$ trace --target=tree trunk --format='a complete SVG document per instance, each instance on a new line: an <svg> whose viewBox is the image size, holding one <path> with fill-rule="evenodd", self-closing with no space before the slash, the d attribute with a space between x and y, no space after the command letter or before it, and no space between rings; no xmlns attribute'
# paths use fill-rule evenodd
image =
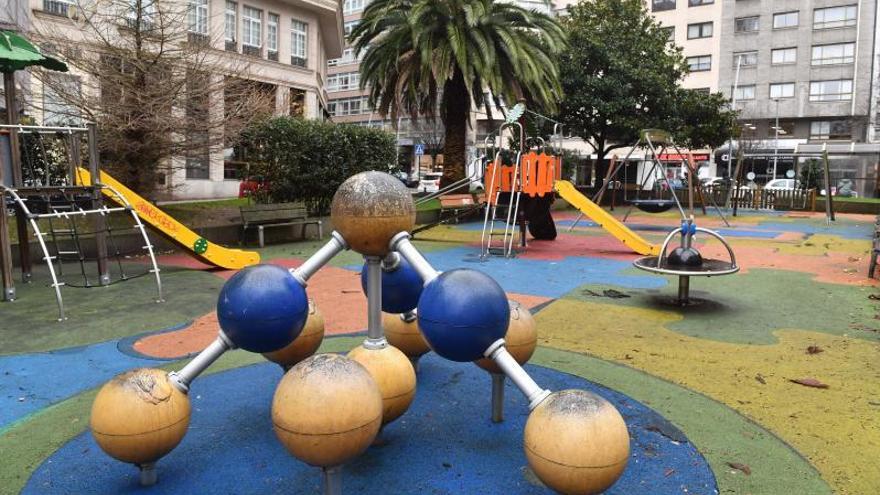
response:
<svg viewBox="0 0 880 495"><path fill-rule="evenodd" d="M462 73L457 69L453 77L444 84L444 98L443 121L445 126L444 155L444 168L440 186L444 187L465 177L466 139L470 106L469 94Z"/></svg>

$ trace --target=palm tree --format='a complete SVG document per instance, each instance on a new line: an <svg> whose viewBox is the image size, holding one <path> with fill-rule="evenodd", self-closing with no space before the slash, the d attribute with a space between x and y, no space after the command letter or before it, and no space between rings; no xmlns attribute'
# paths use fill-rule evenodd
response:
<svg viewBox="0 0 880 495"><path fill-rule="evenodd" d="M361 22L350 36L357 55L363 54L361 65L361 86L370 86L370 102L383 117L389 115L395 123L399 114L407 114L412 118L441 119L445 128L443 185L464 177L466 135L472 106L484 106L491 116L487 91L495 98L502 97L508 102L526 101L547 111L554 111L561 94L556 57L565 44L565 36L557 22L548 15L507 3L490 0L374 0L365 10Z"/></svg>

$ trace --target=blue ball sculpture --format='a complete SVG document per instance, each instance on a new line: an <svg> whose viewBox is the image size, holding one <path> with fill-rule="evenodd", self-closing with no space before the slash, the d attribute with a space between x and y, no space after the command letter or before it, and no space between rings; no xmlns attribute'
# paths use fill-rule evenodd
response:
<svg viewBox="0 0 880 495"><path fill-rule="evenodd" d="M417 307L423 287L423 281L414 268L403 257L399 257L399 263L393 270L387 271L383 266L382 273L382 312L397 314L409 312ZM363 291L367 294L367 266L365 262L361 274L361 283Z"/></svg>
<svg viewBox="0 0 880 495"><path fill-rule="evenodd" d="M242 269L226 282L220 292L217 307L217 313L220 326L227 337L238 347L251 352L260 353L272 352L287 346L301 333L308 315L309 307L308 300L305 290L287 270L275 265L261 264Z"/></svg>
<svg viewBox="0 0 880 495"><path fill-rule="evenodd" d="M460 362L473 361L482 358L485 351L491 344L505 336L509 325L510 309L507 297L503 289L490 277L478 271L469 269L454 269L441 274L425 286L418 304L419 326L430 347L439 355L447 359Z"/></svg>

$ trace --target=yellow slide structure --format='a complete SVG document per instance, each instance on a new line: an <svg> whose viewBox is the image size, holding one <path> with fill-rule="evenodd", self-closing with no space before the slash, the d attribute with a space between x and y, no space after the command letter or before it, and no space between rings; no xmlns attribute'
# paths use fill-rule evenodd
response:
<svg viewBox="0 0 880 495"><path fill-rule="evenodd" d="M606 211L579 192L571 182L564 180L557 180L554 184L554 188L558 195L580 211L634 251L642 255L659 255L660 246L651 244L623 224Z"/></svg>
<svg viewBox="0 0 880 495"><path fill-rule="evenodd" d="M142 220L153 227L180 247L188 254L204 263L227 269L239 269L259 263L260 255L256 252L225 248L208 241L179 222L145 199L129 189L105 172L100 172L100 182L110 188L103 188L104 195L116 203L123 203L111 189L123 196L125 200L134 208ZM91 177L89 171L83 168L77 168L77 182L82 185L91 185Z"/></svg>

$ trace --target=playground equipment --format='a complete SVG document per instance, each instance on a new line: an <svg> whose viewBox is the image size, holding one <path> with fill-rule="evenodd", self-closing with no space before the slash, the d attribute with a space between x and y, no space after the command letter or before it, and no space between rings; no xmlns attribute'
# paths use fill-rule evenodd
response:
<svg viewBox="0 0 880 495"><path fill-rule="evenodd" d="M500 127L496 136L503 138L505 130L510 130L517 138L518 147L511 165L503 164L502 145L496 148L494 160L487 167L484 180L486 184L487 203L481 240L481 260L494 255L508 258L514 256L514 246L526 247L526 227L538 239L556 239L556 230L550 212L554 182L561 179L562 163L559 157L546 154L543 149L529 150L523 125L518 121L526 111L524 104L518 104L508 111L506 120Z"/></svg>
<svg viewBox="0 0 880 495"><path fill-rule="evenodd" d="M140 465L142 483L156 482L155 462L177 444L183 433L160 428L148 429L145 425L178 425L185 430L184 416L188 417L187 394L194 379L227 350L237 347L253 352L272 353L299 339L308 317L307 282L325 263L350 246L365 257L368 307L368 337L347 357L317 354L291 367L278 386L272 406L273 425L279 439L294 456L323 470L325 493L341 493L341 465L365 450L379 432L381 423L386 423L407 409L414 385L414 370L405 356L385 339L381 322L385 288L392 302L413 301L394 292L412 290L410 283L391 283L413 278L395 271L411 271L419 276L417 307L408 307L406 312L418 311L418 326L426 342L440 356L460 363L488 358L527 396L531 412L526 427L524 449L534 472L551 488L568 493L598 493L614 483L628 463L629 436L621 415L600 397L574 389L553 393L537 385L506 347L512 309L503 290L494 280L477 270L461 269L438 273L412 244L408 230L414 225L415 207L407 190L391 175L368 171L349 178L337 191L331 207L333 224L339 229L324 246L297 268L289 271L268 264L245 268L231 278L221 290L217 312L221 329L216 340L179 371L167 373L157 370L138 372L152 379L135 383L125 374L110 381L105 390L122 384L131 392L96 401L92 413L92 431L103 432L119 422L125 426L116 434L138 439L118 449L99 443L110 456ZM172 396L179 409L165 404L152 408L154 395L141 392L158 388L164 397ZM144 411L135 422L125 422L115 411ZM162 448L141 454L153 442L162 442ZM179 412L173 418L168 409Z"/></svg>
<svg viewBox="0 0 880 495"><path fill-rule="evenodd" d="M11 206L16 211L20 268L23 282L28 283L32 280L29 227L37 241L48 269L58 308L58 321L67 319L61 288L104 286L151 274L155 276L158 303L163 299L160 274L153 247L137 211L117 188L105 183L74 185L75 170L81 170L81 151L83 134L86 139L89 168L97 174L99 168L95 125L84 128L11 125L1 125L0 130L0 198L0 270L3 276L4 299L11 302L17 297L12 274L11 242L7 227L7 209ZM46 136L54 137L56 146L64 148L66 163L59 167L51 167L46 155ZM149 262L147 269L132 275L122 260L132 254L145 255ZM132 251L123 251L118 235L125 231L135 231L143 243ZM130 218L131 227L119 227L110 217L117 212ZM76 280L65 276L65 263L76 265ZM29 145L19 147L19 143L36 145L43 156L39 163ZM102 202L103 195L120 205L111 209ZM112 274L111 259L118 273ZM93 245L94 255L88 252Z"/></svg>
<svg viewBox="0 0 880 495"><path fill-rule="evenodd" d="M670 133L659 129L645 129L640 132L638 141L631 148L623 160L615 160L609 168L602 186L593 197L592 202L600 205L604 194L622 170L626 176L630 158L635 150L642 149L644 153L642 164L651 163L646 173L644 166L637 181L636 198L629 198L624 187L624 201L630 204L623 218L624 223L635 207L647 213L658 213L670 210L674 207L679 210L683 221L687 217L675 191L675 186L670 179L670 172L667 168L664 158L671 156L677 157L683 169L688 171L687 182L691 207L695 195L700 196L700 206L706 215L706 196L699 185L695 186L694 182L698 174L690 155L682 152L675 143ZM709 200L724 223L729 226L725 217L712 196L708 195ZM583 211L569 228L573 229L584 215ZM655 197L644 198L646 192ZM669 154L670 149L675 154ZM624 183L628 182L625 176Z"/></svg>
<svg viewBox="0 0 880 495"><path fill-rule="evenodd" d="M690 276L720 276L736 273L739 269L732 248L722 236L714 231L696 226L691 215L687 220L682 222L680 228L675 229L667 235L657 256L647 256L635 260L633 264L637 268L658 274L678 276L679 283L676 303L681 306L686 306L691 303L689 294L690 286ZM693 245L693 238L698 231L715 238L726 248L729 255L729 260L705 259ZM680 245L670 253L666 252L676 234L680 236Z"/></svg>
<svg viewBox="0 0 880 495"><path fill-rule="evenodd" d="M101 171L99 183L110 186L120 194L112 195L105 189L105 194L111 201L118 203L125 201L138 213L140 217L165 237L179 247L185 253L204 263L226 269L238 269L259 263L260 257L258 252L226 248L213 243L194 232L160 209L147 200L128 188L105 172ZM87 169L77 168L76 173L77 182L85 186L91 185L93 175Z"/></svg>

